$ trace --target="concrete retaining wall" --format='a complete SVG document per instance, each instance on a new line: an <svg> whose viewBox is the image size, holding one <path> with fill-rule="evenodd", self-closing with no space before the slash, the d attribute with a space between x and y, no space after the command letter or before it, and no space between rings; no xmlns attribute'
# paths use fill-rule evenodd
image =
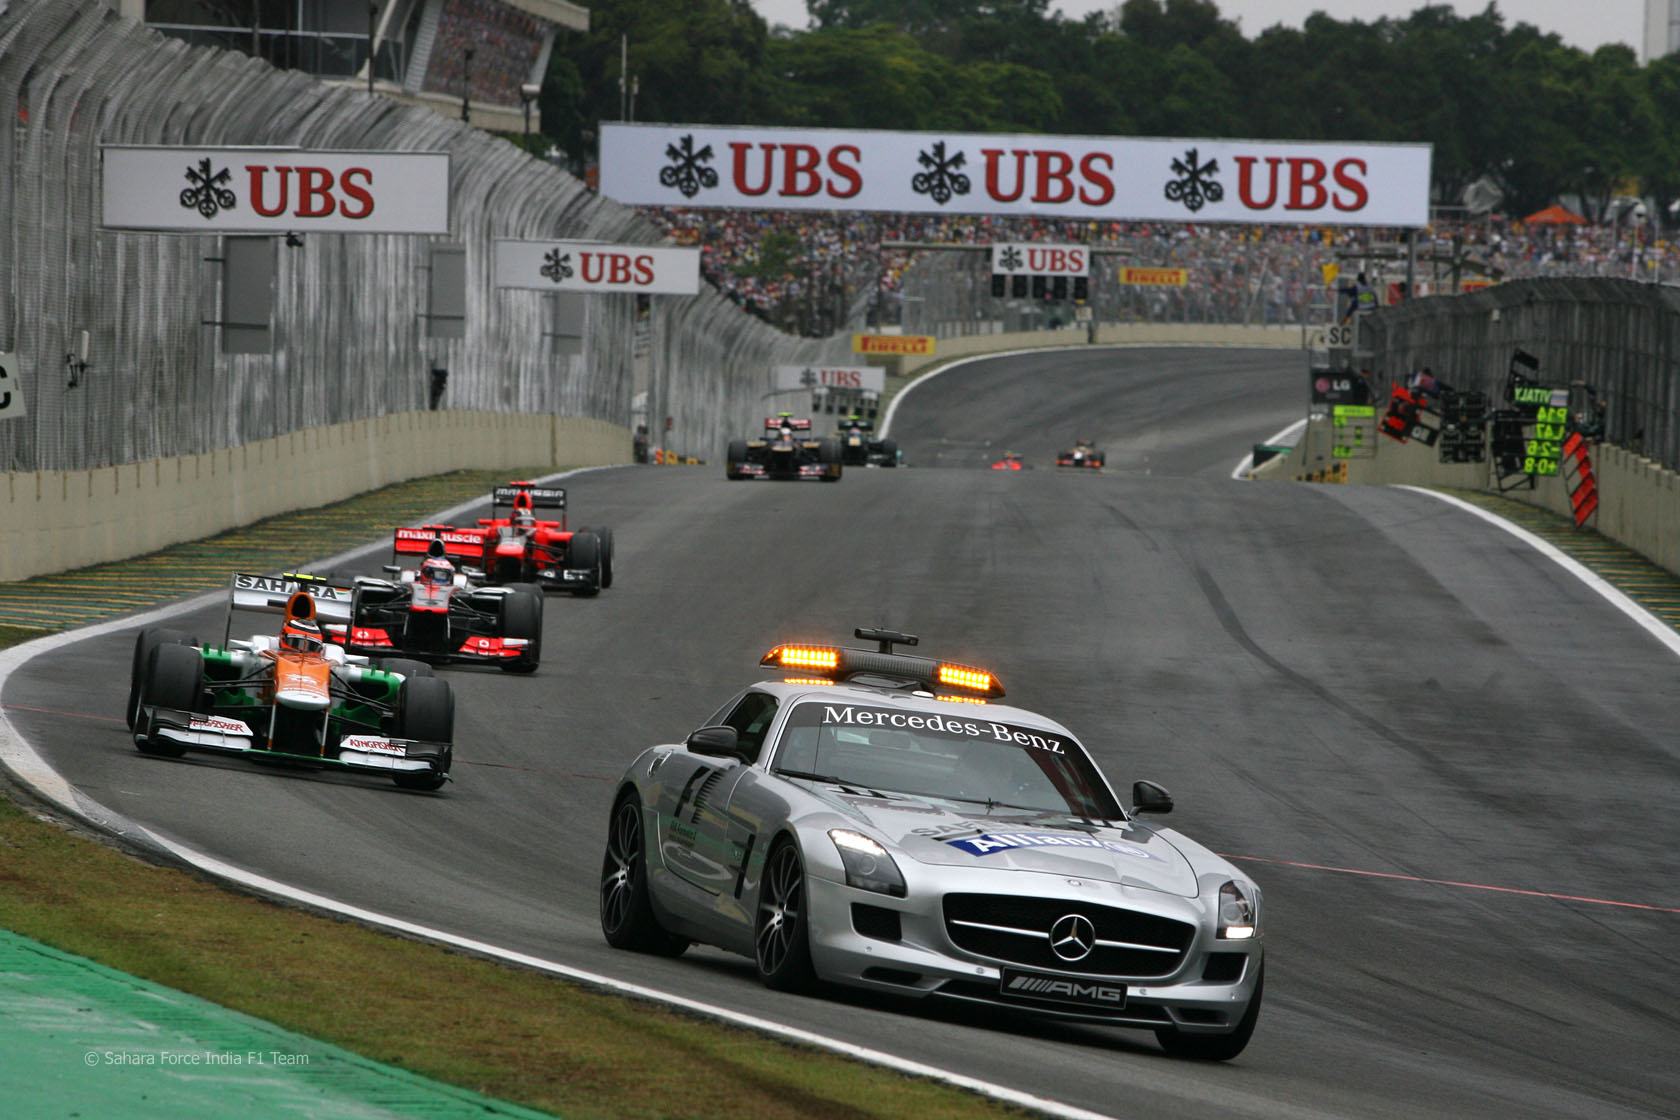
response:
<svg viewBox="0 0 1680 1120"><path fill-rule="evenodd" d="M399 481L454 470L621 463L631 460L631 437L627 429L598 420L483 412L407 412L298 432L226 450L90 470L23 472L0 475L0 580L11 580L139 555L290 511L324 505Z"/></svg>
<svg viewBox="0 0 1680 1120"><path fill-rule="evenodd" d="M895 373L906 377L953 359L1009 350L1096 344L1171 345L1219 345L1305 349L1301 327L1274 327L1214 324L1142 323L1100 325L1093 341L1085 328L1006 333L938 336L934 355L899 357ZM871 356L869 362L880 362Z"/></svg>

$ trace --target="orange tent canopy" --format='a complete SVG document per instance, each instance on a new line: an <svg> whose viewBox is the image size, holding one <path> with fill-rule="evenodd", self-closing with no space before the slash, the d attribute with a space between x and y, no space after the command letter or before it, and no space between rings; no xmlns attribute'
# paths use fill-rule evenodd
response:
<svg viewBox="0 0 1680 1120"><path fill-rule="evenodd" d="M1524 224L1540 224L1561 225L1588 224L1587 220L1560 205L1552 205L1523 219Z"/></svg>

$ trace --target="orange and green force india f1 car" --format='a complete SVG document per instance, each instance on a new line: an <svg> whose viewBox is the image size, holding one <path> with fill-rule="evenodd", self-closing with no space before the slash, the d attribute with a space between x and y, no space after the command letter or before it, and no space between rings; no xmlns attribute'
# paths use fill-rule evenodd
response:
<svg viewBox="0 0 1680 1120"><path fill-rule="evenodd" d="M451 688L424 664L403 660L374 661L349 654L329 637L331 620L348 621L352 590L317 578L239 573L231 578L227 625L220 643L202 643L182 630L144 628L135 639L127 719L140 753L176 758L190 751L214 752L318 769L341 769L382 774L406 789L437 790L448 780L452 757L454 703ZM233 611L250 610L283 614L279 633L231 639Z"/></svg>

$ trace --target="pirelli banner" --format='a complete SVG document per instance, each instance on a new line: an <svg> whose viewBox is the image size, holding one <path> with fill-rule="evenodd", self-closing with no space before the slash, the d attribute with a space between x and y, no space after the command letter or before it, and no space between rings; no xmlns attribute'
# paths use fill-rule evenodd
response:
<svg viewBox="0 0 1680 1120"><path fill-rule="evenodd" d="M102 150L102 223L103 228L180 232L265 234L297 232L448 234L450 157L448 152L326 151L270 148L105 146Z"/></svg>
<svg viewBox="0 0 1680 1120"><path fill-rule="evenodd" d="M843 210L975 214L1039 214L1063 218L1417 227L1427 224L1432 147L1426 144L1405 144L1081 137L641 124L602 124L600 192L625 204L722 208Z"/></svg>
<svg viewBox="0 0 1680 1120"><path fill-rule="evenodd" d="M854 333L852 347L854 352L867 355L894 356L928 356L935 352L936 340L935 336L915 336Z"/></svg>
<svg viewBox="0 0 1680 1120"><path fill-rule="evenodd" d="M1183 287L1188 285L1188 270L1181 268L1169 268L1129 267L1120 268L1117 278L1122 285Z"/></svg>
<svg viewBox="0 0 1680 1120"><path fill-rule="evenodd" d="M578 292L629 291L658 294L695 295L700 289L700 249L657 246L646 247L587 241L537 241L497 239L494 244L494 274L496 287Z"/></svg>

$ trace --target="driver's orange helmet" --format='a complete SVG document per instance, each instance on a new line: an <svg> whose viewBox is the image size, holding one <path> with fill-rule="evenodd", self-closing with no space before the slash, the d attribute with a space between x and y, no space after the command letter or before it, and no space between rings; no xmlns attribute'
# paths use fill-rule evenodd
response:
<svg viewBox="0 0 1680 1120"><path fill-rule="evenodd" d="M320 653L324 645L324 636L319 625L311 619L293 617L288 619L282 629L279 639L280 648L302 653Z"/></svg>

